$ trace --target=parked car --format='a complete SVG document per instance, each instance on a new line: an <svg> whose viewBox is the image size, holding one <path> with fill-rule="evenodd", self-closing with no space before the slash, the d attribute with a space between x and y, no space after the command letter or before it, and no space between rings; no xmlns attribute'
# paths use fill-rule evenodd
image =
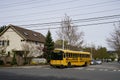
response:
<svg viewBox="0 0 120 80"><path fill-rule="evenodd" d="M47 62L45 58L34 58L31 60L31 64L42 64L40 63L45 64Z"/></svg>
<svg viewBox="0 0 120 80"><path fill-rule="evenodd" d="M102 61L100 60L91 60L91 65L102 64Z"/></svg>
<svg viewBox="0 0 120 80"><path fill-rule="evenodd" d="M95 65L96 63L96 61L95 60L91 60L91 65Z"/></svg>
<svg viewBox="0 0 120 80"><path fill-rule="evenodd" d="M96 60L96 64L102 64L102 61L100 60Z"/></svg>

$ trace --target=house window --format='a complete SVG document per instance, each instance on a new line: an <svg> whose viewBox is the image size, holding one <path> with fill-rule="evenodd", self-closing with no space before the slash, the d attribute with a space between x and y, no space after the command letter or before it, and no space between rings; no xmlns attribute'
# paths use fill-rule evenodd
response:
<svg viewBox="0 0 120 80"><path fill-rule="evenodd" d="M38 45L38 43L39 42L35 41L35 44Z"/></svg>
<svg viewBox="0 0 120 80"><path fill-rule="evenodd" d="M0 47L2 45L2 41L0 41Z"/></svg>
<svg viewBox="0 0 120 80"><path fill-rule="evenodd" d="M7 46L9 46L9 40L7 40Z"/></svg>
<svg viewBox="0 0 120 80"><path fill-rule="evenodd" d="M1 40L0 42L0 46L9 46L9 40Z"/></svg>

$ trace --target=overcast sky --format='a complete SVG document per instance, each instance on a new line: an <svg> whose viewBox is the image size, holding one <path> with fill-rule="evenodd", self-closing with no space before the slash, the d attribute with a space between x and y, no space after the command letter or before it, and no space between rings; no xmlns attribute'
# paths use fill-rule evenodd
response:
<svg viewBox="0 0 120 80"><path fill-rule="evenodd" d="M90 46L91 44L95 44L96 46L100 45L98 46L108 47L106 48L110 49L108 45L107 46L106 38L109 37L110 37L110 33L113 31L114 27L113 24L115 23L103 24L98 24L99 23L103 23L110 22L119 21L120 15L120 0L0 0L0 26L4 25L8 25L11 24L20 26L28 29L37 31L45 35L47 34L48 29L50 29L52 34L53 39L56 40L57 38L56 31L58 31L58 29L52 29L60 26L60 24L44 24L43 26L43 23L59 22L63 19L65 14L67 14L73 21L74 25L77 25L79 31L83 31L85 35L84 37L85 43L86 43ZM95 20L90 20L87 18L95 18ZM88 21L83 21L80 19L88 19ZM97 24L99 25L88 25L86 24ZM109 18L105 16L112 16L112 18ZM42 28L46 28L45 30L41 30L39 29L44 29ZM32 24L38 24L36 25L30 25ZM98 17L103 17L102 19ZM87 25L87 26L81 26L83 25ZM117 17L114 15L118 15ZM77 22L74 21L77 20Z"/></svg>

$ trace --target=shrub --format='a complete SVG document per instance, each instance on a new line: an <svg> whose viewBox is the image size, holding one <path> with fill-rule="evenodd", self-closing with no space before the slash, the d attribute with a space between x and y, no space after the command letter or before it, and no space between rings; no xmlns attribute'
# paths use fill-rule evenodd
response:
<svg viewBox="0 0 120 80"><path fill-rule="evenodd" d="M11 65L16 65L17 64L15 54L15 52L13 58Z"/></svg>
<svg viewBox="0 0 120 80"><path fill-rule="evenodd" d="M0 60L0 65L4 65L4 64L3 60Z"/></svg>

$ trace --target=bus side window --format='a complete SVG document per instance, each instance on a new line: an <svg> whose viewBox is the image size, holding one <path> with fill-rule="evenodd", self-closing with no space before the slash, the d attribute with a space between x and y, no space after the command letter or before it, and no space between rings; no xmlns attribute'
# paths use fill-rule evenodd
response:
<svg viewBox="0 0 120 80"><path fill-rule="evenodd" d="M79 56L79 54L77 54L77 59Z"/></svg>
<svg viewBox="0 0 120 80"><path fill-rule="evenodd" d="M72 58L72 53L70 53L70 58Z"/></svg>
<svg viewBox="0 0 120 80"><path fill-rule="evenodd" d="M76 58L76 54L74 54L74 58Z"/></svg>
<svg viewBox="0 0 120 80"><path fill-rule="evenodd" d="M66 56L66 54L64 52L63 55L64 59Z"/></svg>
<svg viewBox="0 0 120 80"><path fill-rule="evenodd" d="M71 52L71 58L73 58L73 54Z"/></svg>
<svg viewBox="0 0 120 80"><path fill-rule="evenodd" d="M80 59L81 58L81 54L79 54Z"/></svg>
<svg viewBox="0 0 120 80"><path fill-rule="evenodd" d="M84 54L84 58L86 58L86 54Z"/></svg>
<svg viewBox="0 0 120 80"><path fill-rule="evenodd" d="M69 57L71 58L71 53L69 53Z"/></svg>
<svg viewBox="0 0 120 80"><path fill-rule="evenodd" d="M75 54L75 58L77 58L77 54Z"/></svg>
<svg viewBox="0 0 120 80"><path fill-rule="evenodd" d="M83 58L85 58L85 54L83 54Z"/></svg>
<svg viewBox="0 0 120 80"><path fill-rule="evenodd" d="M68 58L68 53L66 53L66 57Z"/></svg>
<svg viewBox="0 0 120 80"><path fill-rule="evenodd" d="M82 54L80 54L81 59L82 58Z"/></svg>
<svg viewBox="0 0 120 80"><path fill-rule="evenodd" d="M70 56L70 54L69 53L66 54L67 56L68 59Z"/></svg>
<svg viewBox="0 0 120 80"><path fill-rule="evenodd" d="M70 53L68 53L68 57L70 58Z"/></svg>
<svg viewBox="0 0 120 80"><path fill-rule="evenodd" d="M87 58L91 57L89 56L91 55L87 55Z"/></svg>
<svg viewBox="0 0 120 80"><path fill-rule="evenodd" d="M69 53L67 53L67 58L69 58Z"/></svg>
<svg viewBox="0 0 120 80"><path fill-rule="evenodd" d="M82 59L82 55L81 53L81 57Z"/></svg>
<svg viewBox="0 0 120 80"><path fill-rule="evenodd" d="M88 58L88 54L87 53L85 57Z"/></svg>
<svg viewBox="0 0 120 80"><path fill-rule="evenodd" d="M73 58L75 58L75 54L73 54Z"/></svg>
<svg viewBox="0 0 120 80"><path fill-rule="evenodd" d="M68 53L69 55L69 59L70 57L70 53Z"/></svg>
<svg viewBox="0 0 120 80"><path fill-rule="evenodd" d="M87 53L85 57L88 58L89 56Z"/></svg>
<svg viewBox="0 0 120 80"><path fill-rule="evenodd" d="M84 54L82 54L81 57L84 58Z"/></svg>

